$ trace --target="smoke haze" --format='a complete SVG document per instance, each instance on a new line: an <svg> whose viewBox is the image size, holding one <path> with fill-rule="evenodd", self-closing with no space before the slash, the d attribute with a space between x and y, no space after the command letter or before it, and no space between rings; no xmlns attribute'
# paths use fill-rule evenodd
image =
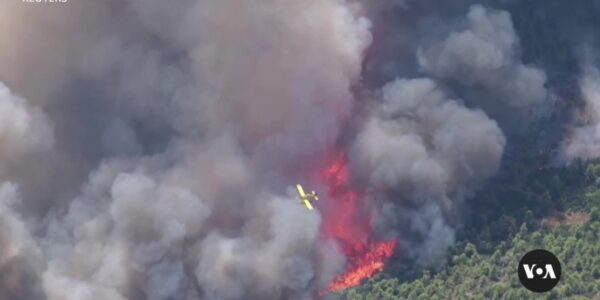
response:
<svg viewBox="0 0 600 300"><path fill-rule="evenodd" d="M510 11L519 5L511 2L474 4L470 0L436 6L435 1L258 0L254 1L80 1L70 0L66 3L42 4L2 1L0 10L0 299L88 300L101 299L310 299L339 274L347 263L336 242L321 236L322 214L306 210L288 189L298 181L323 186L309 175L322 168L324 157L339 148L348 153L353 183L365 191L366 209L378 236L399 238L399 254L429 268L442 266L464 216L464 207L482 185L498 172L513 133L536 121L535 108L555 109L548 98L562 95L559 87L551 89L547 85L557 81L556 71L545 62L526 59L531 47L526 35ZM555 133L568 160L598 158L598 68L586 67L578 76L585 108L576 112L571 132Z"/></svg>

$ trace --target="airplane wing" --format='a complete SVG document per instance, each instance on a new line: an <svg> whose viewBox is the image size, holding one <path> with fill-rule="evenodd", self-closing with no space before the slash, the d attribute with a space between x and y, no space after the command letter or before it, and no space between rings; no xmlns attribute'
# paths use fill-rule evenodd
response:
<svg viewBox="0 0 600 300"><path fill-rule="evenodd" d="M303 200L305 205L309 210L313 210L314 209L312 205L309 200L305 199Z"/></svg>
<svg viewBox="0 0 600 300"><path fill-rule="evenodd" d="M304 191L302 186L299 183L298 185L297 183L296 188L301 199L305 199L306 197L306 195Z"/></svg>

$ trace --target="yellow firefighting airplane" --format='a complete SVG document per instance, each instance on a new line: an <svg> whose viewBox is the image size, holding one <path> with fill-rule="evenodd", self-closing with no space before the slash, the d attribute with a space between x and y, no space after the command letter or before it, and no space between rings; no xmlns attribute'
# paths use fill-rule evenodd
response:
<svg viewBox="0 0 600 300"><path fill-rule="evenodd" d="M313 210L314 208L312 204L313 199L314 200L319 200L318 196L315 191L311 191L309 194L305 193L303 188L300 184L296 184L296 188L299 195L299 199L304 202L305 206L310 210Z"/></svg>

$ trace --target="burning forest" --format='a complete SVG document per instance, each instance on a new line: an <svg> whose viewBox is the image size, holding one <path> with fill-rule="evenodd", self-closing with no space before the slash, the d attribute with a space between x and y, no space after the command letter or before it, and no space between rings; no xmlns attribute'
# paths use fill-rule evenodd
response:
<svg viewBox="0 0 600 300"><path fill-rule="evenodd" d="M370 214L366 209L361 199L361 194L352 187L347 155L342 152L336 154L331 164L321 174L327 184L329 200L335 203L334 208L324 215L322 234L327 239L333 239L338 243L347 261L347 266L345 271L337 276L327 287L328 291L335 292L359 285L363 281L372 277L378 272L383 270L386 262L394 253L396 246L397 240L383 241L375 241L371 225Z"/></svg>
<svg viewBox="0 0 600 300"><path fill-rule="evenodd" d="M552 108L545 70L521 59L521 43L510 13L502 9L469 2L438 5L435 1L353 0L160 1L156 0L26 2L17 0L0 2L0 252L0 299L30 300L165 300L310 299L316 297L334 298L382 272L391 261L400 257L420 267L439 269L464 220L466 202L499 170L510 136ZM305 181L316 193L307 190L303 200L316 200L309 210L290 188ZM569 155L594 155L588 146L580 144L567 146ZM579 129L573 140L594 144L589 128ZM591 69L586 91L591 95L597 72Z"/></svg>

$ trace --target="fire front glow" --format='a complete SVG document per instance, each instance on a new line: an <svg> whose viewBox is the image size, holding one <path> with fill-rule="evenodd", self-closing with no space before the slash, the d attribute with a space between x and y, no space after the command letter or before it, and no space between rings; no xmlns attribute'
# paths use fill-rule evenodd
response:
<svg viewBox="0 0 600 300"><path fill-rule="evenodd" d="M323 223L322 234L327 238L334 239L339 245L348 262L345 272L337 276L327 287L327 291L335 292L358 285L367 279L382 271L387 261L394 253L397 244L397 240L379 241L373 241L372 230L368 214L364 206L359 192L351 186L350 177L350 171L346 154L342 152L335 155L332 161L323 172L322 176L324 177L328 187L329 201L334 201L335 209L327 210Z"/></svg>

